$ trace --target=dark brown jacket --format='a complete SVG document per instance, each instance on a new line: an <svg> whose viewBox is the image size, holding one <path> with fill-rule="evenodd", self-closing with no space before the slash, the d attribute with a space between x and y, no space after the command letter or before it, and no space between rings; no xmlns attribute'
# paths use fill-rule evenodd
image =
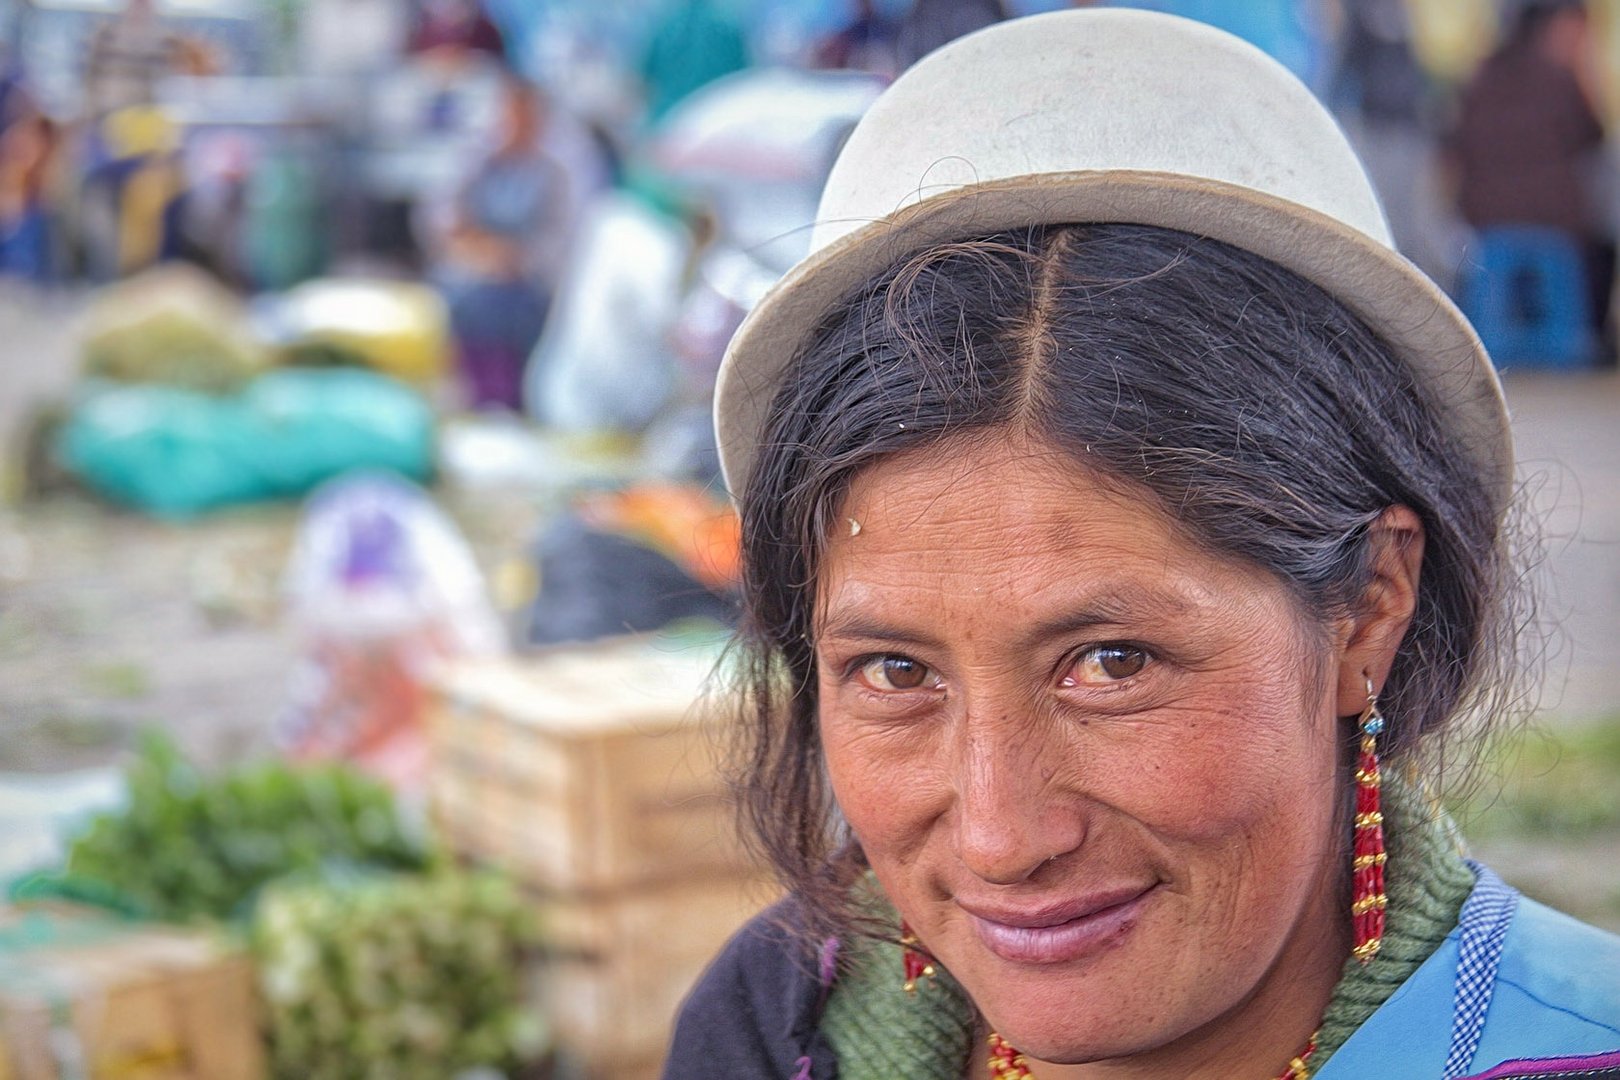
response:
<svg viewBox="0 0 1620 1080"><path fill-rule="evenodd" d="M1447 147L1457 173L1459 210L1466 221L1477 227L1512 224L1549 226L1582 237L1592 232L1596 214L1588 179L1592 155L1604 138L1602 125L1572 72L1526 47L1508 47L1487 60L1463 93L1457 126Z"/></svg>

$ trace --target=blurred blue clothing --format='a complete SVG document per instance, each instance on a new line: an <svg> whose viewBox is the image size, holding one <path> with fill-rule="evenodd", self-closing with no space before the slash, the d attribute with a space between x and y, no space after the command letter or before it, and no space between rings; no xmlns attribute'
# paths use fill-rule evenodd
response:
<svg viewBox="0 0 1620 1080"><path fill-rule="evenodd" d="M1563 368L1586 366L1597 349L1581 250L1574 238L1559 230L1538 226L1495 225L1479 229L1472 258L1462 273L1459 304L1477 331L1498 368L1533 366Z"/></svg>
<svg viewBox="0 0 1620 1080"><path fill-rule="evenodd" d="M37 282L48 282L52 276L51 241L48 219L43 209L35 207L25 211L12 222L0 224L0 276L13 275Z"/></svg>
<svg viewBox="0 0 1620 1080"><path fill-rule="evenodd" d="M901 19L898 32L897 53L901 69L908 67L935 50L959 38L1000 21L1008 15L1001 0L916 0L908 13Z"/></svg>
<svg viewBox="0 0 1620 1080"><path fill-rule="evenodd" d="M445 274L437 283L447 302L454 336L460 341L485 342L508 346L511 350L525 356L536 340L544 323L548 299L537 287L523 281L496 281L455 274Z"/></svg>
<svg viewBox="0 0 1620 1080"><path fill-rule="evenodd" d="M460 208L466 222L484 231L518 242L528 241L548 227L562 194L557 166L544 154L537 151L531 154L490 157L468 178L460 194Z"/></svg>

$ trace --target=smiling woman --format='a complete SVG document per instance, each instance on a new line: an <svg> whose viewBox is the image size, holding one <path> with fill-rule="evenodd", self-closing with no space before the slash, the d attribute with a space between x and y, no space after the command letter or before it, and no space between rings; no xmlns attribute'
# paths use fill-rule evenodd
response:
<svg viewBox="0 0 1620 1080"><path fill-rule="evenodd" d="M1067 454L1005 436L900 456L862 472L843 504L864 526L859 538L834 538L823 555L816 655L821 746L838 803L884 893L1006 1038L1036 1059L1085 1060L1152 1048L1221 1017L1223 1035L1253 1047L1247 1076L1277 1071L1269 1036L1282 1028L1303 1048L1319 1021L1349 946L1349 921L1336 917L1344 884L1335 819L1340 798L1335 686L1310 664L1315 636L1281 582L1188 542L1154 505L1100 488ZM1167 1001L1164 987L1188 987Z"/></svg>
<svg viewBox="0 0 1620 1080"><path fill-rule="evenodd" d="M1327 115L1279 67L1224 35L1164 16L1089 10L1005 23L934 54L894 85L851 138L828 184L815 251L760 304L731 345L716 406L723 461L742 513L750 677L740 795L748 828L793 894L720 956L683 1011L665 1076L832 1077L1460 1077L1525 1058L1493 1076L1620 1075L1620 942L1523 899L1463 855L1431 792L1442 741L1478 734L1459 717L1503 718L1515 696L1516 576L1508 556L1511 449L1495 375L1465 320L1389 243L1364 177ZM964 183L927 185L950 160L972 165Z"/></svg>

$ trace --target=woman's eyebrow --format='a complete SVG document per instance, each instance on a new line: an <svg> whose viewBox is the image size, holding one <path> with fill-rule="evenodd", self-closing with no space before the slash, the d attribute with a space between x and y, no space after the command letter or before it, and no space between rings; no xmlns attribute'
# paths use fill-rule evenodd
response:
<svg viewBox="0 0 1620 1080"><path fill-rule="evenodd" d="M942 645L940 639L917 628L887 623L851 612L847 616L830 618L822 626L815 637L822 639L860 640L909 645L925 648L938 648Z"/></svg>
<svg viewBox="0 0 1620 1080"><path fill-rule="evenodd" d="M1026 641L1031 644L1100 626L1139 625L1146 621L1183 617L1193 612L1196 606L1177 591L1134 585L1128 585L1077 601L1075 605L1048 618L1037 621L1027 632Z"/></svg>
<svg viewBox="0 0 1620 1080"><path fill-rule="evenodd" d="M1185 617L1197 606L1176 591L1129 585L1100 595L1085 598L1052 616L1036 622L1020 635L1019 647L1035 646L1044 641L1098 627L1140 626L1143 622ZM944 643L940 636L913 625L888 621L860 611L850 611L828 617L817 634L818 639L857 640L889 643L939 649Z"/></svg>

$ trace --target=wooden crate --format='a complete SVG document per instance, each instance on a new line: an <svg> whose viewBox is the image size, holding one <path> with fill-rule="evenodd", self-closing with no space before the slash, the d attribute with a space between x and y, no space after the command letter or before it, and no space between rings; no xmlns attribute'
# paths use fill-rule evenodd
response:
<svg viewBox="0 0 1620 1080"><path fill-rule="evenodd" d="M635 1080L657 1077L680 1002L727 938L775 895L736 840L733 817L716 764L721 725L730 721L729 703L707 689L718 650L646 636L558 650L523 659L459 663L441 672L430 694L428 791L433 818L459 856L496 865L516 877L536 899L551 959L543 967L539 995L562 1054L580 1062L592 1078Z"/></svg>
<svg viewBox="0 0 1620 1080"><path fill-rule="evenodd" d="M695 981L732 933L779 894L774 886L758 875L679 882L625 891L617 895L587 899L546 898L540 902L544 926L554 954L544 969L540 995L561 1047L585 1064L592 1076L620 1078L631 1074L656 1076L671 1035L677 1009Z"/></svg>
<svg viewBox="0 0 1620 1080"><path fill-rule="evenodd" d="M717 655L714 647L678 646L663 638L632 638L512 660L466 662L450 666L434 681L428 713L431 754L428 789L433 818L458 853L498 866L531 888L557 894L601 893L633 885L712 874L735 874L747 866L716 767L718 724L726 719L724 706L706 696L706 684Z"/></svg>
<svg viewBox="0 0 1620 1080"><path fill-rule="evenodd" d="M261 1080L267 1067L261 1039L254 970L246 957L200 932L125 923L88 909L52 904L0 909L0 1080L56 1080L67 1075L99 1080L138 1076L145 1080Z"/></svg>

